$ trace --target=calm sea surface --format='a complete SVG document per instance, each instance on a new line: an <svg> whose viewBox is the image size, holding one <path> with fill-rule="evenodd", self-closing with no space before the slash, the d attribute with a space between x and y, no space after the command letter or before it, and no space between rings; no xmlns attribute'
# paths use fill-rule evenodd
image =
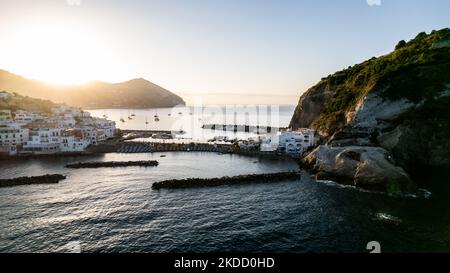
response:
<svg viewBox="0 0 450 273"><path fill-rule="evenodd" d="M169 153L139 154L110 154L82 157L48 158L0 161L0 173L2 178L60 173L67 175L67 179L58 184L23 186L0 189L0 252L49 252L66 251L67 246L79 245L84 252L326 252L365 252L368 241L379 241L384 252L450 251L450 193L439 173L426 178L428 184L439 185L431 190L433 194L429 199L407 198L395 198L384 195L364 192L348 187L338 186L332 183L316 182L304 171L301 179L270 184L259 184L205 188L154 191L150 188L153 182L173 178L206 177L286 171L298 169L296 163L288 159L275 159L206 153ZM152 159L160 161L159 167L145 168L135 167L111 169L107 168L71 170L64 167L68 163L84 161L119 161Z"/></svg>
<svg viewBox="0 0 450 273"><path fill-rule="evenodd" d="M100 117L105 117L116 122L116 126L121 129L128 130L157 130L178 131L182 130L186 133L180 137L197 141L202 141L210 139L215 136L227 136L231 138L238 138L243 139L258 136L254 133L215 131L201 129L202 125L207 124L235 124L239 125L283 127L287 127L296 107L292 105L262 105L260 106L215 106L193 107L182 107L151 109L102 109L89 111L93 116ZM159 121L155 121L155 116L159 117Z"/></svg>

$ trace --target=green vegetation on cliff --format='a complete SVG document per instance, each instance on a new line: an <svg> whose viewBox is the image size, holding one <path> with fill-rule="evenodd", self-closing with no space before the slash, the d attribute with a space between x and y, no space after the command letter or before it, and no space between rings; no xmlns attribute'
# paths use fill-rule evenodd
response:
<svg viewBox="0 0 450 273"><path fill-rule="evenodd" d="M324 78L316 87L325 86L334 92L333 97L325 103L322 113L311 125L323 131L334 131L341 128L345 125L345 114L355 108L357 102L373 90L383 90L382 95L387 99L397 99L404 98L417 103L425 100L428 101L436 99L440 93L450 89L450 42L450 29L444 29L439 31L434 31L430 34L421 33L415 38L408 42L400 41L393 52L378 58L374 58ZM314 87L307 92L315 92ZM294 119L291 125L295 125Z"/></svg>
<svg viewBox="0 0 450 273"><path fill-rule="evenodd" d="M425 166L450 168L450 28L429 33L421 33L409 42L400 41L392 53L376 58L371 59L322 79L317 85L309 89L301 98L290 124L292 128L308 127L317 129L329 143L339 145L363 145L380 146L390 151L398 164L410 172L423 170ZM365 130L370 135L361 143L361 130Z"/></svg>

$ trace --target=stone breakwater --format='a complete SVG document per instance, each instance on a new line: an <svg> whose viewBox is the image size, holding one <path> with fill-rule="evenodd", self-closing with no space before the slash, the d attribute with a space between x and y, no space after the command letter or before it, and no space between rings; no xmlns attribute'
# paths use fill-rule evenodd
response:
<svg viewBox="0 0 450 273"><path fill-rule="evenodd" d="M25 185L42 184L54 184L58 183L62 180L66 179L66 176L58 174L54 174L50 175L47 175L31 177L22 177L10 179L0 179L0 187L8 187Z"/></svg>
<svg viewBox="0 0 450 273"><path fill-rule="evenodd" d="M195 143L156 143L134 142L125 142L116 152L123 153L142 153L155 152L188 151L209 152L228 153L232 153L236 152L236 148L231 145L227 144L217 144Z"/></svg>
<svg viewBox="0 0 450 273"><path fill-rule="evenodd" d="M215 130L227 131L232 132L246 132L248 133L255 132L263 134L266 133L277 132L280 128L276 127L264 126L253 126L245 125L217 124L206 124L202 126L202 129Z"/></svg>
<svg viewBox="0 0 450 273"><path fill-rule="evenodd" d="M151 167L158 166L160 162L156 161L130 161L126 162L89 162L79 163L69 164L65 166L68 168L78 169L85 168L105 168L126 167L134 166L145 167Z"/></svg>
<svg viewBox="0 0 450 273"><path fill-rule="evenodd" d="M206 187L210 187L226 185L251 184L249 183L268 183L277 182L294 179L299 179L301 173L294 171L289 172L273 173L265 174L261 174L243 175L231 177L211 178L192 178L177 180L169 180L158 182L153 183L152 189L157 190L165 188L170 189L185 188Z"/></svg>
<svg viewBox="0 0 450 273"><path fill-rule="evenodd" d="M237 154L247 156L254 156L277 157L286 157L297 158L301 155L296 156L282 153L275 152L265 152L257 150L251 149L241 149L236 145L227 144L195 143L157 143L135 142L125 142L121 147L116 150L109 152L126 153L142 153L165 152L206 152L226 154Z"/></svg>

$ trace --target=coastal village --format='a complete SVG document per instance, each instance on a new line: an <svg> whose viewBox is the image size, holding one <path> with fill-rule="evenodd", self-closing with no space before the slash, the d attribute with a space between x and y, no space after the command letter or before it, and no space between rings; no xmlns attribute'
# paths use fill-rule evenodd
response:
<svg viewBox="0 0 450 273"><path fill-rule="evenodd" d="M0 155L7 156L45 155L66 154L81 154L86 152L89 147L107 146L106 151L128 153L167 151L203 151L251 154L286 154L292 156L300 156L309 148L316 144L315 131L308 129L303 129L294 131L284 130L270 134L263 134L245 139L229 139L225 137L218 136L204 143L191 143L184 139L182 143L173 141L170 132L166 132L165 137L160 139L161 131L152 135L153 142L142 143L134 141L139 135L129 138L137 132L128 133L125 137L118 137L120 130L116 128L116 122L103 118L93 117L90 113L78 108L69 106L65 104L55 104L50 113L38 113L22 110L13 111L0 108ZM6 92L0 92L0 100L4 100L13 95ZM119 141L109 146L105 144L109 139L117 138Z"/></svg>
<svg viewBox="0 0 450 273"><path fill-rule="evenodd" d="M115 122L105 119L92 117L89 113L78 108L69 106L65 104L59 104L56 108L51 109L51 113L37 113L21 110L15 111L0 109L0 154L13 156L16 155L47 155L63 153L82 153L91 145L96 145L114 137L117 131ZM4 92L0 92L0 99L7 99L11 94Z"/></svg>

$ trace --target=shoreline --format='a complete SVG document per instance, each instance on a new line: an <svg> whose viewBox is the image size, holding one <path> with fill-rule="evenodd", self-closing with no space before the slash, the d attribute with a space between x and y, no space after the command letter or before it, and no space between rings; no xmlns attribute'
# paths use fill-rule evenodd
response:
<svg viewBox="0 0 450 273"><path fill-rule="evenodd" d="M88 147L85 151L81 152L60 153L46 154L36 154L20 153L16 155L9 156L9 155L0 156L0 161L11 159L48 158L101 155L109 153L144 153L167 152L206 152L226 154L236 154L246 156L262 156L267 157L301 159L301 155L295 156L290 154L286 154L275 152L264 152L257 150L249 150L241 149L232 144L216 143L197 143L188 141L181 143L171 142L171 139L163 139L168 142L141 142L132 140L143 138L149 138L154 134L163 134L168 135L173 133L171 131L157 130L120 130L117 136L97 145Z"/></svg>

